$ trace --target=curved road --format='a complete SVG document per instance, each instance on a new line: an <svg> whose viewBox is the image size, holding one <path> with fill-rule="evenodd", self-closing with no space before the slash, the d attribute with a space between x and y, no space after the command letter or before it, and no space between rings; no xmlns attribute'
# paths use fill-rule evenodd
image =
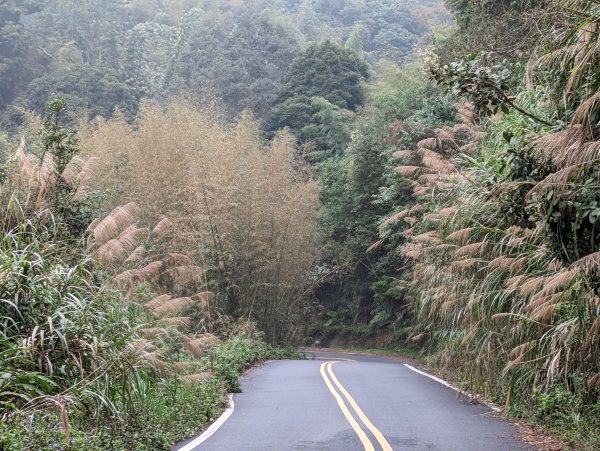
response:
<svg viewBox="0 0 600 451"><path fill-rule="evenodd" d="M175 449L183 451L283 451L294 450L364 451L384 450L499 451L532 449L518 439L516 429L508 423L493 416L489 408L461 401L454 390L412 370L399 360L376 356L324 353L308 353L308 361L274 361L253 370L242 380L242 393L234 395L235 408L232 414L211 437L200 443L201 438L178 445Z"/></svg>

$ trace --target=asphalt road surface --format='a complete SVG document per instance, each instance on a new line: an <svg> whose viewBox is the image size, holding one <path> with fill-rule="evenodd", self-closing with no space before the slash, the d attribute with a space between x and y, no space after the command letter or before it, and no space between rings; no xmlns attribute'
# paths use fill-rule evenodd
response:
<svg viewBox="0 0 600 451"><path fill-rule="evenodd" d="M338 451L411 450L476 451L532 450L518 438L518 433L512 425L494 415L487 406L472 404L458 396L457 392L426 376L412 370L402 361L383 357L349 354L309 353L306 361L280 361L270 362L252 371L242 379L242 393L234 395L234 411L208 440L201 437L176 446L182 451L265 451L269 450Z"/></svg>

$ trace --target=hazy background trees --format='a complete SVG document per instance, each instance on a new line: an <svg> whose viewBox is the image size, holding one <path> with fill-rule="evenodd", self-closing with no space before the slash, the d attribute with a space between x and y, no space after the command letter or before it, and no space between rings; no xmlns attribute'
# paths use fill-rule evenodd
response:
<svg viewBox="0 0 600 451"><path fill-rule="evenodd" d="M324 2L318 0L253 2L185 0L167 2L148 0L65 1L11 0L0 5L0 78L3 82L0 94L0 117L5 125L12 127L22 122L19 111L23 108L41 112L52 92L68 97L73 117L82 113L109 117L116 106L132 119L142 98L165 99L186 90L201 96L208 91L222 99L229 115L234 116L249 108L259 119L268 119L273 102L278 98L282 82L293 59L308 44L329 40L338 45L347 44L373 65L383 58L400 62L410 57L415 43L422 41L434 25L445 18L440 14L439 1L418 2L399 0L351 0Z"/></svg>

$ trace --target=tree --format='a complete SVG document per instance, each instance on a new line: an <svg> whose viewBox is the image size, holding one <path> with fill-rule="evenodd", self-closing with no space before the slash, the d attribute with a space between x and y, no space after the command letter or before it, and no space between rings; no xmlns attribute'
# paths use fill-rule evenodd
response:
<svg viewBox="0 0 600 451"><path fill-rule="evenodd" d="M365 97L363 84L369 78L370 72L368 65L353 50L340 47L329 40L321 44L314 44L309 46L294 59L285 78L279 102L282 103L291 98L300 96L313 97L321 97L327 100L332 104L348 110L355 111L363 104Z"/></svg>
<svg viewBox="0 0 600 451"><path fill-rule="evenodd" d="M265 117L277 95L277 91L289 65L299 49L297 37L289 28L277 20L275 14L268 10L262 10L256 5L241 5L238 13L220 14L215 11L203 12L197 9L191 11L184 20L185 24L181 43L176 56L172 63L167 81L168 90L173 94L177 94L184 87L198 95L210 90L223 100L230 114L235 115L246 109L250 109L255 115L261 118Z"/></svg>
<svg viewBox="0 0 600 451"><path fill-rule="evenodd" d="M90 117L102 116L106 118L111 116L115 108L119 108L127 117L133 117L137 108L137 100L132 89L120 80L116 71L107 68L80 66L69 70L55 72L39 78L30 83L24 95L15 101L16 106L40 113L44 110L45 104L49 97L53 95L60 95L68 101L72 113L68 119L73 119L84 114ZM18 124L20 115L16 114L11 120Z"/></svg>
<svg viewBox="0 0 600 451"><path fill-rule="evenodd" d="M0 3L0 78L2 86L0 90L0 111L4 110L18 94L23 85L32 79L38 71L39 55L26 42L24 28L21 22L22 16L33 13L41 9L43 5L41 0L9 0Z"/></svg>
<svg viewBox="0 0 600 451"><path fill-rule="evenodd" d="M294 60L286 77L278 103L274 106L273 114L266 128L272 133L283 128L288 128L301 144L309 144L310 153L304 156L308 161L315 162L321 161L329 156L342 154L351 139L350 129L354 113L364 102L364 83L369 76L369 67L353 50L340 47L328 41L319 45L311 45Z"/></svg>

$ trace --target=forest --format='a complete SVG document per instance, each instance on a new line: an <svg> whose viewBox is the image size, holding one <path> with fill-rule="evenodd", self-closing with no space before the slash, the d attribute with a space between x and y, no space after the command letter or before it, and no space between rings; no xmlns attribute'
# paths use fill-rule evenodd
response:
<svg viewBox="0 0 600 451"><path fill-rule="evenodd" d="M600 125L600 3L594 0L104 0L6 0L0 10L0 449L164 450L198 432L219 415L244 370L269 359L301 358L296 350L304 346L378 349L410 355L462 388L498 403L508 417L519 419L563 441L566 450L600 448L600 236L599 154Z"/></svg>

